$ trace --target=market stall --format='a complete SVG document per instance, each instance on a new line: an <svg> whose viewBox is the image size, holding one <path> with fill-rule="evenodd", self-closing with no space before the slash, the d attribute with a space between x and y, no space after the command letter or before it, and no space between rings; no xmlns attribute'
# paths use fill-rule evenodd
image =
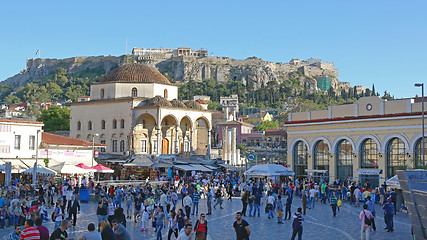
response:
<svg viewBox="0 0 427 240"><path fill-rule="evenodd" d="M291 176L295 175L295 173L289 169L281 165L277 164L259 164L261 165L256 165L252 167L243 174L253 177L254 176L264 177L281 176Z"/></svg>

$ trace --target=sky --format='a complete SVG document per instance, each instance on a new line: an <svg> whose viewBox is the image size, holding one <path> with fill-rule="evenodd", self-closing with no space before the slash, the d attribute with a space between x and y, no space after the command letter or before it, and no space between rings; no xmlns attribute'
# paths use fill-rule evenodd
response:
<svg viewBox="0 0 427 240"><path fill-rule="evenodd" d="M216 56L224 56L239 59L255 56L272 62L288 62L293 58L307 59L313 57L334 63L339 72L339 80L356 85L365 85L370 89L374 83L376 91L382 95L386 90L398 98L420 96L422 91L414 87L414 83L427 82L427 1L341 1L317 1L229 0L203 1L197 0L141 1L80 1L76 0L70 1L18 1L0 1L0 82L16 74L25 68L27 58L36 57L35 52L40 49L41 58L65 58L77 56L122 55L126 53L126 38L127 40L127 53L131 53L132 47L149 48L174 48L186 46L195 49L205 48Z"/></svg>

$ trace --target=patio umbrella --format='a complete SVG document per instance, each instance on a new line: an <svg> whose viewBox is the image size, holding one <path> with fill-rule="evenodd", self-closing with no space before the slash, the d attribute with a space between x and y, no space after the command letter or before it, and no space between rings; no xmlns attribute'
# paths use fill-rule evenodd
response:
<svg viewBox="0 0 427 240"><path fill-rule="evenodd" d="M72 165L63 163L51 167L51 169L52 169L61 174L86 174L90 172L93 172L93 170L85 169Z"/></svg>
<svg viewBox="0 0 427 240"><path fill-rule="evenodd" d="M287 168L281 165L275 164L261 164L259 165L255 165L245 172L245 175L256 176L290 176L295 175L295 173Z"/></svg>
<svg viewBox="0 0 427 240"><path fill-rule="evenodd" d="M111 169L100 164L97 165L92 168L96 170L96 172L101 173L114 173L114 170Z"/></svg>
<svg viewBox="0 0 427 240"><path fill-rule="evenodd" d="M75 165L80 168L88 170L92 170L93 172L96 171L96 170L82 163Z"/></svg>
<svg viewBox="0 0 427 240"><path fill-rule="evenodd" d="M36 171L38 175L55 175L56 173L55 171L48 168L44 167L40 165L38 165ZM22 172L22 174L32 175L33 173L33 168L29 168L31 169L28 169Z"/></svg>

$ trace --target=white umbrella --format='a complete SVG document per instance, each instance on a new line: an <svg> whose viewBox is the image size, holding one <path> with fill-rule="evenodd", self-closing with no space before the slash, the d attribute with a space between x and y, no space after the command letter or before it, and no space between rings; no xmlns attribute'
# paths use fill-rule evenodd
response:
<svg viewBox="0 0 427 240"><path fill-rule="evenodd" d="M396 175L391 178L387 180L386 181L386 185L392 187L401 189L400 188L400 183L397 175Z"/></svg>
<svg viewBox="0 0 427 240"><path fill-rule="evenodd" d="M52 168L52 169L61 174L86 174L90 172L94 172L96 170L92 170L80 168L74 165L72 165L63 163L55 166L50 167Z"/></svg>
<svg viewBox="0 0 427 240"><path fill-rule="evenodd" d="M290 176L295 175L295 173L287 168L281 165L275 164L261 164L259 165L255 165L245 172L245 175L256 176Z"/></svg>
<svg viewBox="0 0 427 240"><path fill-rule="evenodd" d="M40 165L38 165L36 171L37 171L37 175L54 175L57 173L54 170L44 167ZM22 172L22 174L32 175L34 170L33 167Z"/></svg>

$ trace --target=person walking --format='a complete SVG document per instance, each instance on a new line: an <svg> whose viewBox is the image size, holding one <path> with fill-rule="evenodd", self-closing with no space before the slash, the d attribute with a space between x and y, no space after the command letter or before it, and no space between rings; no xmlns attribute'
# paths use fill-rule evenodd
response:
<svg viewBox="0 0 427 240"><path fill-rule="evenodd" d="M61 223L61 222L64 218L65 214L63 213L62 204L62 200L60 199L59 198L56 205L56 209L55 207L53 215L54 217L54 222L55 222L54 226L54 230L58 229L60 227Z"/></svg>
<svg viewBox="0 0 427 240"><path fill-rule="evenodd" d="M336 217L337 208L337 204L338 200L336 194L336 193L337 192L333 191L331 196L330 197L330 206L332 207L333 217Z"/></svg>
<svg viewBox="0 0 427 240"><path fill-rule="evenodd" d="M6 240L20 240L21 230L22 229L21 226L15 225L14 231L9 234L5 239Z"/></svg>
<svg viewBox="0 0 427 240"><path fill-rule="evenodd" d="M134 200L134 196L131 193L131 191L128 191L126 195L124 200L126 204L126 214L127 212L126 218L127 218L131 219L132 217L132 213Z"/></svg>
<svg viewBox="0 0 427 240"><path fill-rule="evenodd" d="M99 203L97 208L96 215L97 213L98 223L98 229L99 231L102 221L109 219L108 218L108 205L106 197L103 197Z"/></svg>
<svg viewBox="0 0 427 240"><path fill-rule="evenodd" d="M372 226L372 230L375 231L376 231L375 219L376 215L375 204L371 199L371 196L369 196L365 199L367 199L366 204L368 207L367 209L372 213L373 217L371 220L372 225L370 226Z"/></svg>
<svg viewBox="0 0 427 240"><path fill-rule="evenodd" d="M250 194L249 190L247 190L242 194L241 198L242 206L243 206L242 211L243 216L246 216L246 212L248 203L249 192Z"/></svg>
<svg viewBox="0 0 427 240"><path fill-rule="evenodd" d="M166 225L166 216L163 209L163 206L160 206L156 209L158 210L154 216L154 217L156 220L156 240L162 240L162 235L161 230L162 230L164 225Z"/></svg>
<svg viewBox="0 0 427 240"><path fill-rule="evenodd" d="M192 204L193 205L190 193L189 195L184 196L184 207L187 218L190 218L191 208Z"/></svg>
<svg viewBox="0 0 427 240"><path fill-rule="evenodd" d="M257 190L257 193L255 194L254 205L254 212L253 216L255 217L257 212L258 212L258 217L260 217L260 207L262 204L262 199L263 195L261 194L261 190Z"/></svg>
<svg viewBox="0 0 427 240"><path fill-rule="evenodd" d="M254 205L255 196L253 194L249 193L248 201L249 207L249 217L255 216L253 215L252 214L252 213Z"/></svg>
<svg viewBox="0 0 427 240"><path fill-rule="evenodd" d="M196 240L206 240L208 231L208 222L209 221L205 220L205 215L203 212L200 216L200 219L196 221L194 228L195 236L196 236Z"/></svg>
<svg viewBox="0 0 427 240"><path fill-rule="evenodd" d="M306 215L307 199L307 194L304 192L302 192L302 201L303 215Z"/></svg>
<svg viewBox="0 0 427 240"><path fill-rule="evenodd" d="M184 232L180 233L180 234L177 239L178 240L191 240L193 230L192 232L192 224L188 223L185 226Z"/></svg>
<svg viewBox="0 0 427 240"><path fill-rule="evenodd" d="M151 209L150 204L149 206L148 200L145 200L141 207L141 221L142 223L141 227L141 231L148 231L149 217Z"/></svg>
<svg viewBox="0 0 427 240"><path fill-rule="evenodd" d="M242 218L242 214L241 212L237 212L235 216L236 220L233 225L234 229L236 233L236 239L239 240L249 240L250 232L251 234L248 222L243 219Z"/></svg>
<svg viewBox="0 0 427 240"><path fill-rule="evenodd" d="M80 206L79 202L75 197L74 195L73 195L69 204L68 205L68 213L70 218L72 219L73 223L73 227L77 226L76 225L77 218L77 214L80 214Z"/></svg>
<svg viewBox="0 0 427 240"><path fill-rule="evenodd" d="M220 205L220 209L223 209L222 204L222 192L221 187L218 187L217 192L216 190L215 196L217 200L216 204L214 206L214 210L219 203Z"/></svg>
<svg viewBox="0 0 427 240"><path fill-rule="evenodd" d="M276 209L278 222L279 224L283 224L283 207L281 199L281 195L280 194L276 197L278 198L276 202Z"/></svg>
<svg viewBox="0 0 427 240"><path fill-rule="evenodd" d="M315 205L315 202L316 190L313 188L312 187L309 191L310 202L309 207L313 209L314 209ZM324 194L321 196L325 196ZM322 201L323 203L323 200Z"/></svg>
<svg viewBox="0 0 427 240"><path fill-rule="evenodd" d="M198 215L198 207L200 196L199 192L196 190L193 194L193 208L192 215Z"/></svg>
<svg viewBox="0 0 427 240"><path fill-rule="evenodd" d="M371 220L374 217L371 212L367 209L368 207L365 203L363 206L363 210L359 215L360 220L361 218L361 239L364 240L369 240L370 235L370 231L369 228L371 225Z"/></svg>
<svg viewBox="0 0 427 240"><path fill-rule="evenodd" d="M394 188L393 188L390 194L390 197L394 207L394 215L397 215L397 193L396 193Z"/></svg>
<svg viewBox="0 0 427 240"><path fill-rule="evenodd" d="M296 210L298 211L294 213L292 217L293 217L293 221L292 226L293 231L292 235L291 240L294 240L297 234L298 234L298 240L300 240L302 239L303 227L302 223L304 220L303 216L302 215L302 208L300 207Z"/></svg>
<svg viewBox="0 0 427 240"><path fill-rule="evenodd" d="M360 202L361 192L359 188L357 186L354 191L354 195L356 203L355 202L355 207L360 207Z"/></svg>
<svg viewBox="0 0 427 240"><path fill-rule="evenodd" d="M291 214L292 216L291 212L292 198L290 195L287 195L287 199L285 205L285 218L283 219L288 220L292 219L291 218ZM289 213L289 217L288 219L288 215Z"/></svg>
<svg viewBox="0 0 427 240"><path fill-rule="evenodd" d="M273 197L271 192L270 191L269 195L266 200L266 205L267 203L266 207L268 211L268 219L274 218L274 206L275 200L274 195Z"/></svg>
<svg viewBox="0 0 427 240"><path fill-rule="evenodd" d="M212 205L213 195L211 191L210 192L210 188L207 188L206 199L207 203L208 213L205 215L211 215L212 213Z"/></svg>
<svg viewBox="0 0 427 240"><path fill-rule="evenodd" d="M392 232L394 231L393 224L393 219L394 205L391 199L391 197L390 196L387 200L387 203L383 206L384 212L384 219L386 226L387 232Z"/></svg>
<svg viewBox="0 0 427 240"><path fill-rule="evenodd" d="M178 227L177 218L176 214L174 210L171 210L169 215L168 224L168 240L170 240L173 233L174 234L176 239L178 236Z"/></svg>

